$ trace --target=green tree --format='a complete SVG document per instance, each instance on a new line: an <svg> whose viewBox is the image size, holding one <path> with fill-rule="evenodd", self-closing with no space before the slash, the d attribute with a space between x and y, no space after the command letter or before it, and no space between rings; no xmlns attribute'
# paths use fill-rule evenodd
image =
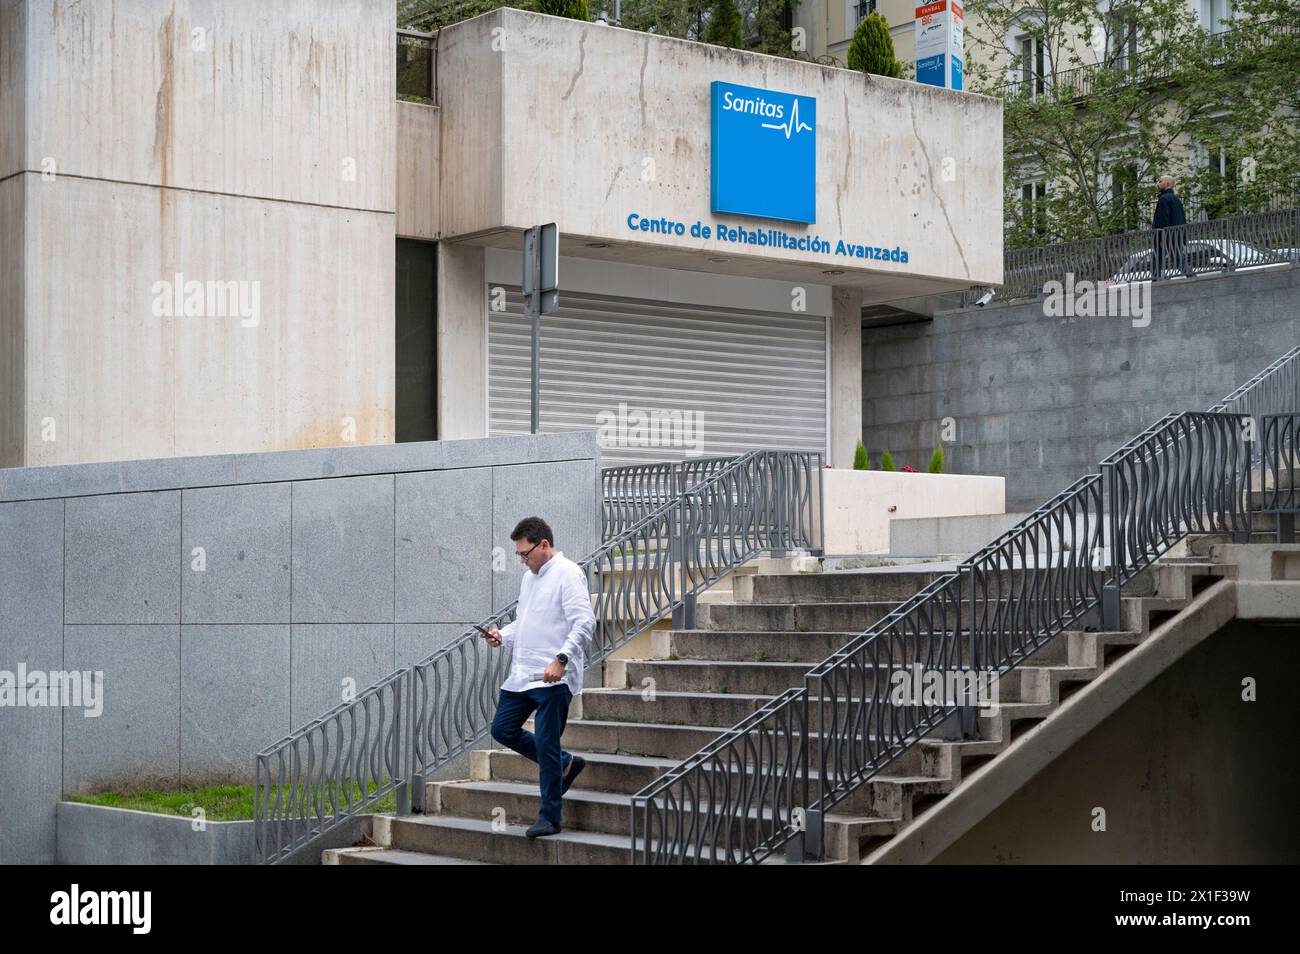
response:
<svg viewBox="0 0 1300 954"><path fill-rule="evenodd" d="M1295 118L1300 107L1300 33L1268 26L1293 20L1295 0L1237 0L1234 29L1203 30L1187 0L1143 0L1100 12L1093 0L970 0L966 8L968 82L971 89L1003 98L1005 244L1011 249L1081 239L1150 225L1157 175L1173 173L1184 198L1195 197L1207 208L1241 212L1263 208L1277 195L1294 196L1300 176L1300 139ZM1234 166L1230 176L1204 161L1207 156ZM1005 43L1009 35L1019 40L1008 64ZM1045 194L1027 183L1051 183Z"/></svg>
<svg viewBox="0 0 1300 954"><path fill-rule="evenodd" d="M859 439L856 445L854 456L853 465L853 470L867 470L869 466L868 454L863 442Z"/></svg>
<svg viewBox="0 0 1300 954"><path fill-rule="evenodd" d="M742 18L733 0L714 0L710 13L709 22L705 38L705 42L732 48L739 48L744 45Z"/></svg>
<svg viewBox="0 0 1300 954"><path fill-rule="evenodd" d="M935 448L928 466L928 472L938 474L944 473L944 454L941 446Z"/></svg>
<svg viewBox="0 0 1300 954"><path fill-rule="evenodd" d="M585 21L590 20L589 9L587 0L537 0L537 11L542 13Z"/></svg>
<svg viewBox="0 0 1300 954"><path fill-rule="evenodd" d="M897 466L890 451L886 450L882 453L881 462L881 471L897 471Z"/></svg>
<svg viewBox="0 0 1300 954"><path fill-rule="evenodd" d="M621 24L624 28L690 40L705 41L710 22L711 0L623 0L621 7ZM806 56L806 49L796 49L791 27L794 9L799 6L800 0L737 0L736 4L741 20L740 34L745 48L773 55L801 58ZM540 8L532 0L397 0L399 27L430 31L505 6L533 9ZM588 0L588 11L605 12L613 19L613 0Z"/></svg>
<svg viewBox="0 0 1300 954"><path fill-rule="evenodd" d="M886 20L874 11L860 22L852 37L847 56L848 67L853 70L871 74L897 78L902 75L902 64L897 60Z"/></svg>

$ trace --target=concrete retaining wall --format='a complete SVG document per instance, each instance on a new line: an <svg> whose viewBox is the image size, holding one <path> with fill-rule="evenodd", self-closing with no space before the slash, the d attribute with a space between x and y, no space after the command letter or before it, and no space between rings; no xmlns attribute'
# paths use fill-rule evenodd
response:
<svg viewBox="0 0 1300 954"><path fill-rule="evenodd" d="M828 469L823 471L825 502L824 507L825 553L831 556L888 552L891 544L891 521L896 519L976 514L1001 514L1004 510L1004 482L998 478L965 475Z"/></svg>
<svg viewBox="0 0 1300 954"><path fill-rule="evenodd" d="M1041 301L941 313L931 322L863 331L863 441L874 454L890 449L897 460L920 466L942 442L949 472L1006 476L1007 509L1029 512L1086 473L1095 472L1098 461L1162 415L1175 411L1205 409L1300 342L1300 269L1290 268L1162 283L1153 287L1149 326L1137 327L1127 318L1045 318ZM945 442L944 419L951 418L952 442Z"/></svg>
<svg viewBox="0 0 1300 954"><path fill-rule="evenodd" d="M75 865L227 865L256 863L254 821L207 821L201 831L194 831L192 818L72 802L60 802L57 806L58 843L55 863ZM372 829L372 817L361 816L321 839L321 848L351 846ZM309 852L296 863L319 864L319 852Z"/></svg>
<svg viewBox="0 0 1300 954"><path fill-rule="evenodd" d="M507 535L519 518L538 512L552 524L561 551L579 559L598 542L598 451L594 433L0 470L0 670L103 671L103 712L95 718L76 708L0 706L0 863L53 859L56 803L64 793L85 793L111 786L172 786L251 780L254 753L338 703L349 678L359 691L399 666L424 657L517 596L521 571Z"/></svg>
<svg viewBox="0 0 1300 954"><path fill-rule="evenodd" d="M1290 756L1291 689L1300 673L1299 628L1235 621L1192 651L1065 752L940 855L937 864L1291 864L1300 861L1300 827L1295 810L1296 767ZM1243 678L1257 680L1257 702L1243 701ZM1095 809L1105 809L1105 831L1094 830Z"/></svg>

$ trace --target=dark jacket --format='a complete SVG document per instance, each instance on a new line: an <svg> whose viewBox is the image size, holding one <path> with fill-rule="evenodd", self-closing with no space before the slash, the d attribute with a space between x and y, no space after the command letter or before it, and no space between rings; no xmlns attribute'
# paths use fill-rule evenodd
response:
<svg viewBox="0 0 1300 954"><path fill-rule="evenodd" d="M1159 193L1153 219L1153 230L1172 226L1186 225L1186 219L1185 212L1181 201L1172 189L1163 190Z"/></svg>

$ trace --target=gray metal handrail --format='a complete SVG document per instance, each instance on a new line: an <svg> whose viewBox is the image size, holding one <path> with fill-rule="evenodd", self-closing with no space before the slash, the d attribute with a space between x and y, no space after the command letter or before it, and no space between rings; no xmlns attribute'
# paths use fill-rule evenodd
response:
<svg viewBox="0 0 1300 954"><path fill-rule="evenodd" d="M1248 540L1251 529L1250 501L1252 442L1246 415L1220 412L1186 412L1165 417L1136 441L1130 441L1101 462L1109 509L1112 572L1105 588L1104 624L1113 627L1119 625L1119 591L1124 585L1190 533L1230 533L1235 539Z"/></svg>
<svg viewBox="0 0 1300 954"><path fill-rule="evenodd" d="M1247 415L1215 410L1167 416L1107 457L1100 473L1087 475L909 599L806 674L802 686L787 691L632 796L630 850L632 863L759 863L785 846L788 858L824 857L823 814L937 730L949 739L978 737L972 684L982 672L998 677L1019 665L1073 624L1118 629L1120 588L1187 534L1227 532L1248 540L1250 527L1251 441ZM936 700L898 702L881 690L909 666L923 661L934 670L961 677L962 689ZM1285 395L1294 350L1217 405L1254 406L1265 394Z"/></svg>
<svg viewBox="0 0 1300 954"><path fill-rule="evenodd" d="M602 539L609 539L735 460L734 456L692 458L675 462L658 462L602 468Z"/></svg>
<svg viewBox="0 0 1300 954"><path fill-rule="evenodd" d="M493 650L471 629L421 661L403 668L256 754L255 831L257 859L262 863L281 863L313 848L319 840L395 793L398 814L423 810L427 777L480 740L489 730L499 688L510 668L510 651ZM586 663L595 664L664 617L692 607L696 596L719 577L763 552L821 551L821 454L792 451L754 451L728 460L707 477L614 535L580 563L591 584L596 625ZM487 629L515 618L514 602L480 623Z"/></svg>
<svg viewBox="0 0 1300 954"><path fill-rule="evenodd" d="M755 451L722 461L711 475L619 532L580 563L591 582L596 623L587 663L596 664L659 620L686 606L713 582L761 553L820 549L820 453ZM499 660L497 670L488 665L490 650L472 630L412 667L413 743L411 747L415 810L423 810L424 779L485 735L490 726L498 687L509 669ZM492 618L495 626L514 618L515 603ZM766 501L765 508L750 505L754 498ZM475 678L457 678L457 673L475 673Z"/></svg>
<svg viewBox="0 0 1300 954"><path fill-rule="evenodd" d="M1286 353L1208 410L1212 413L1227 413L1246 414L1257 421L1265 415L1279 413L1300 407L1300 345Z"/></svg>
<svg viewBox="0 0 1300 954"><path fill-rule="evenodd" d="M1263 415L1262 420L1261 458L1262 462L1260 512L1276 515L1279 541L1293 541L1295 537L1295 516L1300 510L1300 494L1297 490L1295 477L1300 465L1300 413Z"/></svg>
<svg viewBox="0 0 1300 954"><path fill-rule="evenodd" d="M1119 283L1173 280L1187 273L1206 274L1300 261L1300 208L1289 208L1154 230L1146 229L1025 249L1014 249L1004 252L1004 280L996 290L996 301L1046 296L1048 282L1065 282L1070 274L1076 284L1082 281ZM961 307L973 306L985 294L980 290L968 290L960 295ZM1159 278L1153 278L1153 269L1159 268Z"/></svg>

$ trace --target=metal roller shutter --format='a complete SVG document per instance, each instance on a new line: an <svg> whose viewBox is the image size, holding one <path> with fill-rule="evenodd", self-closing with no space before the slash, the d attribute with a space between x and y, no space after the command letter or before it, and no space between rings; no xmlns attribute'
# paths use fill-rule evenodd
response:
<svg viewBox="0 0 1300 954"><path fill-rule="evenodd" d="M612 437L622 421L621 442L604 441L603 461L608 465L735 454L754 449L797 449L826 453L827 353L826 317L794 313L780 314L624 298L564 290L559 311L542 318L541 430L549 432L600 429ZM488 315L488 435L528 434L530 411L530 336L519 287L493 285L505 290L506 308Z"/></svg>

